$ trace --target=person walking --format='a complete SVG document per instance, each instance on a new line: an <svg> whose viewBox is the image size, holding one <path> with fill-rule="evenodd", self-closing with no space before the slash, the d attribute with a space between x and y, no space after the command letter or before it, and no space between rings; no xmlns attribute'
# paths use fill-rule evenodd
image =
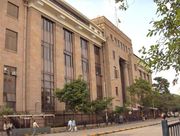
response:
<svg viewBox="0 0 180 136"><path fill-rule="evenodd" d="M72 130L70 131L77 131L76 123L75 120L72 120Z"/></svg>
<svg viewBox="0 0 180 136"><path fill-rule="evenodd" d="M72 131L72 121L71 118L68 122L68 131Z"/></svg>
<svg viewBox="0 0 180 136"><path fill-rule="evenodd" d="M11 136L12 134L13 125L11 121L9 121L7 125L9 131L9 135Z"/></svg>
<svg viewBox="0 0 180 136"><path fill-rule="evenodd" d="M3 128L4 131L6 131L7 136L11 135L9 133L7 121L4 121Z"/></svg>
<svg viewBox="0 0 180 136"><path fill-rule="evenodd" d="M33 131L32 136L35 136L37 129L38 127L39 129L39 126L35 120L34 119L33 126Z"/></svg>

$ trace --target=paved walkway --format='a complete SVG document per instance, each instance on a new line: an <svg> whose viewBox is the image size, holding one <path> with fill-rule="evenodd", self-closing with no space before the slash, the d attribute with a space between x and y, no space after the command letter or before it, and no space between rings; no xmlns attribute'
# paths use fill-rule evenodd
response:
<svg viewBox="0 0 180 136"><path fill-rule="evenodd" d="M96 136L94 135L98 134L102 135L115 133L117 132L131 130L139 128L151 126L158 125L161 123L161 119L153 119L149 120L137 122L133 122L119 125L112 126L108 126L103 128L89 129L80 130L76 132L65 132L49 134L42 134L38 136ZM168 121L179 120L175 118L171 118L167 120L170 120Z"/></svg>

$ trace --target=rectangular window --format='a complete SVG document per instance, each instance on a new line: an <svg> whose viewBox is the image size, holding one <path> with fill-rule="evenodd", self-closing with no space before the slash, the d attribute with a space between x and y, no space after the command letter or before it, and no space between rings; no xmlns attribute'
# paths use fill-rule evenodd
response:
<svg viewBox="0 0 180 136"><path fill-rule="evenodd" d="M115 61L115 51L113 49L113 58Z"/></svg>
<svg viewBox="0 0 180 136"><path fill-rule="evenodd" d="M134 68L136 72L137 70L137 64L134 64Z"/></svg>
<svg viewBox="0 0 180 136"><path fill-rule="evenodd" d="M102 83L101 67L101 63L100 59L101 61L100 52L100 48L96 46L94 46L95 61L95 65L96 79L97 94L97 99L102 99L103 98Z"/></svg>
<svg viewBox="0 0 180 136"><path fill-rule="evenodd" d="M83 79L88 82L89 80L89 69L88 54L88 43L85 39L81 38L81 53L82 65L82 69Z"/></svg>
<svg viewBox="0 0 180 136"><path fill-rule="evenodd" d="M113 37L111 33L110 36L110 37L113 42Z"/></svg>
<svg viewBox="0 0 180 136"><path fill-rule="evenodd" d="M14 4L10 2L8 2L7 7L7 14L13 17L18 19L19 7Z"/></svg>
<svg viewBox="0 0 180 136"><path fill-rule="evenodd" d="M17 51L17 39L18 35L17 32L11 31L13 30L6 29L6 33L5 44L5 48L10 50Z"/></svg>
<svg viewBox="0 0 180 136"><path fill-rule="evenodd" d="M42 83L41 87L42 93L42 111L45 112L53 112L54 110L54 91L53 93L54 87L54 37L53 24L54 23L49 20L45 18L42 18L42 34L41 47L42 61L42 65L43 65L41 70L42 72L41 77L42 75Z"/></svg>
<svg viewBox="0 0 180 136"><path fill-rule="evenodd" d="M142 71L140 69L139 72L140 78L143 78Z"/></svg>
<svg viewBox="0 0 180 136"><path fill-rule="evenodd" d="M65 43L64 47L64 51L65 67L65 81L68 82L72 81L73 79L73 36L72 32L68 31L69 30L64 29L64 43Z"/></svg>
<svg viewBox="0 0 180 136"><path fill-rule="evenodd" d="M4 81L3 96L3 100L7 106L11 108L15 111L16 109L16 69L15 67L5 66L4 67Z"/></svg>
<svg viewBox="0 0 180 136"><path fill-rule="evenodd" d="M114 78L118 78L118 71L116 67L114 65Z"/></svg>
<svg viewBox="0 0 180 136"><path fill-rule="evenodd" d="M115 92L117 97L119 95L118 91L118 87L115 87Z"/></svg>
<svg viewBox="0 0 180 136"><path fill-rule="evenodd" d="M143 73L144 77L144 80L146 80L146 73Z"/></svg>
<svg viewBox="0 0 180 136"><path fill-rule="evenodd" d="M150 77L147 73L147 80L150 81Z"/></svg>

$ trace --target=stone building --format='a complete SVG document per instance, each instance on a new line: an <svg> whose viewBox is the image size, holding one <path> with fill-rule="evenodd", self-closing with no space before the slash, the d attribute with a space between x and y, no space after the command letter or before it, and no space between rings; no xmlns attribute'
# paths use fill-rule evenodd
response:
<svg viewBox="0 0 180 136"><path fill-rule="evenodd" d="M89 85L90 91L90 96L91 100L100 99L104 97L114 97L112 109L116 106L122 106L126 99L126 87L134 82L135 74L138 71L133 70L138 58L136 56L133 62L134 57L131 40L109 21L104 17L97 18L91 21L88 18L64 1L60 0L3 0L0 6L0 79L0 106L7 105L18 112L37 113L46 113L59 111L63 111L65 107L64 103L59 103L55 98L53 92L55 88L62 88L65 83L77 78L82 75ZM151 77L146 75L146 79Z"/></svg>

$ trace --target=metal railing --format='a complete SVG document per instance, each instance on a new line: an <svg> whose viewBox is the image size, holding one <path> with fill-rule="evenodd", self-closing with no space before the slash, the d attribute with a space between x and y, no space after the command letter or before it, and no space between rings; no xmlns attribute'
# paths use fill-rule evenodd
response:
<svg viewBox="0 0 180 136"><path fill-rule="evenodd" d="M162 122L162 130L163 136L180 136L180 121L175 123L171 124L168 125L168 124L167 120L162 120L161 124Z"/></svg>

